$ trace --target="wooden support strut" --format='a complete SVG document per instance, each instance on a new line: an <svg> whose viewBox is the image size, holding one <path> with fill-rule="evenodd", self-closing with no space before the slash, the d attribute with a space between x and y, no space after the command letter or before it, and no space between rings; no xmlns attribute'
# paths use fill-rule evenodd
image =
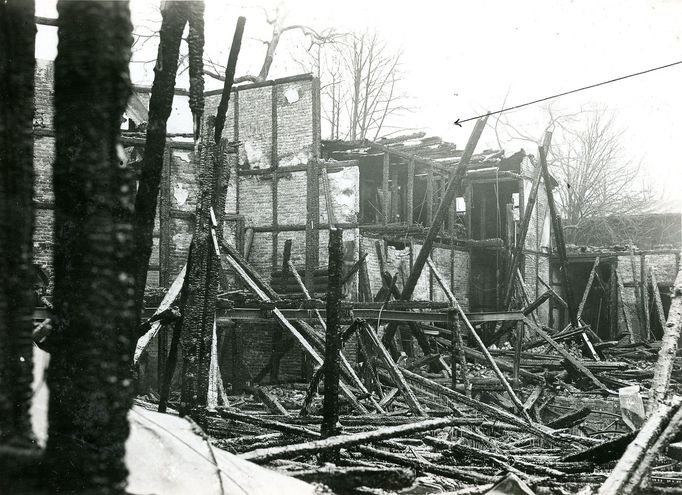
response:
<svg viewBox="0 0 682 495"><path fill-rule="evenodd" d="M220 259L224 266L229 265L248 287L255 294L264 302L272 302L271 298L258 286L229 252L220 253ZM278 308L272 308L272 316L292 335L301 346L313 359L320 367L324 361L311 345L295 327L287 320ZM341 391L346 395L354 406L363 413L367 413L367 409L359 403L351 390L342 382L340 386Z"/></svg>
<svg viewBox="0 0 682 495"><path fill-rule="evenodd" d="M619 300L622 310L627 332L630 337L631 343L639 342L639 335L635 331L633 324L632 314L631 314L629 306L625 302L624 293L625 295L625 288L624 288L622 272L618 269L616 270L617 276L617 284L618 290Z"/></svg>
<svg viewBox="0 0 682 495"><path fill-rule="evenodd" d="M571 324L575 329L579 326L573 302L572 290L568 280L568 266L566 250L561 222L555 203L552 188L550 175L548 169L546 158L546 150L544 146L539 146L539 157L545 188L555 241L560 263L560 270L567 308Z"/></svg>
<svg viewBox="0 0 682 495"><path fill-rule="evenodd" d="M533 211L537 198L540 183L543 176L543 168L539 165L525 208L524 215L520 229L518 242L512 254L512 260L510 268L507 275L504 304L504 308L510 308L512 294L513 282L516 271L519 267ZM543 149L548 150L551 143L552 132L548 131L544 134L543 145Z"/></svg>
<svg viewBox="0 0 682 495"><path fill-rule="evenodd" d="M597 268L600 262L600 258L597 256L595 259L593 266L590 272L586 286L578 308L577 315L578 320L580 320L590 291L594 280Z"/></svg>
<svg viewBox="0 0 682 495"><path fill-rule="evenodd" d="M386 413L371 395L355 372L353 368L341 351L340 356L341 364L345 372L351 377L354 384L364 395L368 396L373 407L380 413ZM291 274L292 273L300 288L307 300L311 300L311 296L308 292L295 267L289 259L288 268ZM314 311L321 326L326 331L327 326L325 321L322 317L319 310L315 309ZM303 322L299 322L299 324L303 324ZM311 327L310 331L314 331Z"/></svg>
<svg viewBox="0 0 682 495"><path fill-rule="evenodd" d="M338 396L340 365L341 339L340 318L342 291L343 245L343 231L339 229L334 229L329 231L329 264L328 268L329 280L326 305L327 309L327 319L325 333L325 359L323 368L324 380L324 387L321 432L323 437L332 437L340 432L338 420L339 416L339 405ZM327 461L338 461L338 451L332 452L325 456Z"/></svg>
<svg viewBox="0 0 682 495"><path fill-rule="evenodd" d="M542 328L526 318L524 318L525 323L532 329L564 358L567 362L584 375L596 386L605 393L614 394L618 394L611 391L599 380L594 376L594 374L568 352L563 346L558 343L546 332Z"/></svg>
<svg viewBox="0 0 682 495"><path fill-rule="evenodd" d="M649 267L649 270L654 298L656 307L656 311L663 335L665 334L666 324L666 320L663 306L660 293L658 286L657 280L654 272L653 267Z"/></svg>
<svg viewBox="0 0 682 495"><path fill-rule="evenodd" d="M390 354L372 328L365 322L362 326L364 333L375 347L379 354L380 358L383 362L392 379L400 390L401 394L403 395L408 406L413 413L419 416L427 416L426 412L405 380L402 373L393 360Z"/></svg>
<svg viewBox="0 0 682 495"><path fill-rule="evenodd" d="M469 335L476 341L476 344L485 357L493 371L506 390L517 409L522 412L527 421L530 422L530 418L524 409L523 404L519 399L511 386L493 358L485 345L457 301L457 299L446 283L430 256L426 260L433 275L438 282L445 295L457 312L469 331Z"/></svg>
<svg viewBox="0 0 682 495"><path fill-rule="evenodd" d="M466 316L454 295L446 283L430 257L428 257L427 261L429 268L444 292L450 303L458 313L468 330L470 335L475 341L480 350L485 356L488 363L505 388L512 401L518 410L523 414L525 419L530 423L531 419L528 414L523 405L506 378L497 365L494 359Z"/></svg>

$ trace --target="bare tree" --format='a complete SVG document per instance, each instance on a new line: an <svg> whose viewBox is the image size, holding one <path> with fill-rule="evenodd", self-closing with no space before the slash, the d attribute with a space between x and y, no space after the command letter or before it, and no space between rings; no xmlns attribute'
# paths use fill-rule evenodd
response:
<svg viewBox="0 0 682 495"><path fill-rule="evenodd" d="M577 240L576 234L585 220L614 215L626 215L640 212L648 206L652 199L652 191L644 184L641 161L635 161L627 157L622 146L623 138L623 130L617 127L613 117L603 108L591 113L584 126L568 135L572 138L551 148L549 156L552 172L559 181L557 192L557 200L562 212L568 242Z"/></svg>
<svg viewBox="0 0 682 495"><path fill-rule="evenodd" d="M310 44L311 49L314 45L319 46L333 42L344 35L337 33L332 27L321 31L316 30L309 26L300 24L288 24L289 11L283 3L279 3L272 12L262 7L255 7L263 13L266 22L270 27L270 35L268 39L254 39L265 47L261 67L256 75L248 74L235 78L234 84L245 82L261 82L268 78L274 59L276 51L284 34L296 31L303 34ZM206 60L206 75L223 82L225 67L208 56Z"/></svg>
<svg viewBox="0 0 682 495"><path fill-rule="evenodd" d="M322 116L330 127L329 135L331 139L344 139L357 140L370 139L375 140L388 129L391 118L409 110L405 103L406 95L400 91L401 73L400 74L401 51L392 49L376 32L365 32L345 34L322 40L312 40L310 47L301 57L292 56L304 70L315 73L321 80Z"/></svg>
<svg viewBox="0 0 682 495"><path fill-rule="evenodd" d="M352 140L369 138L376 140L384 128L386 118L408 109L399 102L405 95L399 95L395 85L400 81L399 68L402 53L393 51L388 46L376 33L365 32L352 35L351 41L342 52L351 90L349 99L345 103L349 116L348 137Z"/></svg>
<svg viewBox="0 0 682 495"><path fill-rule="evenodd" d="M529 142L540 146L545 130L552 130L554 134L548 157L550 171L559 183L554 195L564 221L567 242L578 242L580 230L589 219L592 229L598 219L616 215L626 215L644 211L654 198L653 191L648 187L641 162L628 157L623 147L624 131L617 126L614 114L604 107L580 108L576 112L558 111L555 102L545 108L545 123L537 133L511 123L509 115L500 115L491 126L496 134L498 145L515 141Z"/></svg>

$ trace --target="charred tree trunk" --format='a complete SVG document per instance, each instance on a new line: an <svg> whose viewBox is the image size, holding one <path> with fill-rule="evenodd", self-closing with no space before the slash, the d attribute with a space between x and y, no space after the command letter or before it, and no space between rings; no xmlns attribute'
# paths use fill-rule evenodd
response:
<svg viewBox="0 0 682 495"><path fill-rule="evenodd" d="M188 258L187 273L181 295L181 319L175 328L159 406L160 411L165 410L169 387L174 372L178 340L183 339L183 379L181 397L181 409L184 414L207 404L211 346L218 286L218 275L220 271L219 246L223 233L222 218L224 213L229 171L227 164L228 142L220 140L232 86L246 18L239 17L229 56L226 79L216 117L209 120L206 125L201 159L200 196L197 207L196 224ZM203 422L203 413L199 413L198 421Z"/></svg>
<svg viewBox="0 0 682 495"><path fill-rule="evenodd" d="M190 247L187 276L183 290L181 311L182 319L180 332L183 352L183 370L182 377L181 412L189 412L200 406L205 406L207 401L209 371L213 324L218 290L218 277L220 270L220 261L216 253L213 239L222 239L222 214L224 210L229 172L227 165L226 142L218 148L209 137L214 133L211 125L208 130L204 135L201 160L202 166L200 177L200 199L197 210L195 231ZM212 217L217 220L216 225L212 226Z"/></svg>
<svg viewBox="0 0 682 495"><path fill-rule="evenodd" d="M129 433L127 414L131 406L133 389L130 373L132 339L135 329L134 297L133 224L134 177L132 171L120 166L120 124L131 90L128 67L133 42L128 2L79 2L60 0L57 7L59 14L59 51L55 65L55 118L56 160L54 166L55 224L55 281L54 300L56 332L47 380L50 391L49 408L49 428L44 471L53 490L60 492L124 493L128 473L124 460L125 442Z"/></svg>
<svg viewBox="0 0 682 495"><path fill-rule="evenodd" d="M135 270L136 276L135 299L135 313L138 321L141 315L149 261L152 252L154 223L161 178L166 137L167 122L172 106L178 62L179 47L190 7L190 2L178 1L167 1L162 12L163 18L160 33L159 49L149 107L149 119L143 161L135 203L134 233L135 239Z"/></svg>
<svg viewBox="0 0 682 495"><path fill-rule="evenodd" d="M3 275L3 284L0 290L0 447L33 447L29 409L31 404L32 362L32 313L34 304L32 255L33 215L33 140L32 131L34 108L34 50L35 42L34 1L11 0L6 3L0 1L0 271Z"/></svg>

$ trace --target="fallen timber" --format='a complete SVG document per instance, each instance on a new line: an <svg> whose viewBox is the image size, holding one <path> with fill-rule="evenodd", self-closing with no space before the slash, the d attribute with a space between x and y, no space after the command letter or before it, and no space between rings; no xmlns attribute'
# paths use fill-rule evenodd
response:
<svg viewBox="0 0 682 495"><path fill-rule="evenodd" d="M490 354L487 348L475 330L463 311L456 298L445 282L429 256L427 259L427 263L432 273L445 293L452 306L464 322L469 334L474 340L482 353L500 381L501 381L515 406L521 412L528 423L531 423L531 419L514 391L504 375L503 375L496 362ZM518 374L518 368L515 369Z"/></svg>
<svg viewBox="0 0 682 495"><path fill-rule="evenodd" d="M322 451L339 448L345 448L391 438L398 436L433 430L451 426L454 418L447 417L445 418L429 419L397 426L393 426L351 435L339 435L309 442L281 447L253 451L243 455L243 458L257 463L279 458L293 457L299 455L318 453Z"/></svg>
<svg viewBox="0 0 682 495"><path fill-rule="evenodd" d="M603 495L616 493L626 495L633 493L638 489L658 453L662 451L678 433L682 422L682 397L674 397L669 404L661 404L642 427L638 434L628 447L618 463L597 493Z"/></svg>
<svg viewBox="0 0 682 495"><path fill-rule="evenodd" d="M404 466L416 468L424 472L428 472L451 478L474 483L488 483L497 479L487 476L450 466L437 465L430 462L414 458L409 458L372 447L355 445L355 449L366 455ZM218 409L217 414L223 417L258 425L266 428L306 438L322 438L320 433L310 429L238 413L224 409ZM461 425L482 424L479 420L471 420L471 418L461 418L452 417L448 418L428 421L437 421L445 425ZM403 429L394 435L405 434L407 430ZM422 426L417 428L418 431L428 431ZM428 423L427 429L432 427L433 423ZM413 426L413 423L400 426ZM314 448L311 453L315 453Z"/></svg>
<svg viewBox="0 0 682 495"><path fill-rule="evenodd" d="M303 336L289 321L281 312L278 308L272 308L272 315L298 342L316 362L320 367L324 363L321 357L311 345ZM271 302L271 300L261 287L259 287L249 275L238 261L228 252L220 255L221 261L230 266L255 294L264 302ZM338 386L344 394L354 405L360 412L365 413L369 411L356 399L355 395L345 383L341 382Z"/></svg>
<svg viewBox="0 0 682 495"><path fill-rule="evenodd" d="M343 473L375 473L379 481L383 473L399 472L389 464L414 468L418 472L432 474L484 487L499 480L502 472L514 473L540 494L563 486L578 490L581 483L600 484L607 478L603 458L615 460L623 454L635 435L622 437L608 450L602 438L612 439L623 427L593 426L592 410L577 403L574 410L552 404L556 387L569 392L611 392L606 388L631 385L622 378L634 380L653 376L653 371L634 368L625 356L647 356L651 362L660 346L642 343L637 346L599 347L606 357L601 362L577 358L574 349L560 343L590 329L584 321L557 333L526 318L528 311L463 313L454 296L446 302L420 301L340 302L339 320L352 326L338 329L343 343L353 334L362 335L372 363L378 368L378 388L366 377L364 364L341 363L340 375L364 412L347 397L339 403L338 429L333 436L323 440L320 416L297 417L291 400L269 392L268 385L247 389L256 398L235 401L245 412L224 409L218 412L224 435L243 435L219 441L225 447L246 458L264 456L259 462L275 466L278 459L292 459L286 472L311 479L341 480ZM312 299L299 277L293 276L304 298L284 299L256 274L249 276L250 267L235 256L232 261L240 265L252 282L246 286L258 299L237 298L245 307L235 307L231 300L222 299L217 321L278 321L275 310L280 312L319 356L325 352L326 312L323 301ZM473 333L460 343L461 355L471 362L460 367L473 387L451 382L451 375L437 374L427 365L441 361L454 372L459 356L452 352L455 320L472 326L491 321L520 322L547 347L539 352L524 352L523 333L501 349L476 350ZM393 358L373 328L358 316L363 315L389 322L416 320L436 346L430 355ZM400 429L423 422L419 416L429 416L425 421L450 421L444 431L430 437L427 432ZM323 452L340 452L336 466L313 467L309 460L321 444ZM496 374L491 374L491 361L518 396L529 419L504 394L505 386ZM664 455L666 444L675 438L670 431L652 440L651 451ZM638 486L646 486L649 468L661 463L641 464ZM649 483L664 484L665 472L657 466ZM379 405L378 414L369 414L370 402ZM565 430L579 425L582 437ZM679 374L671 367L670 386ZM432 270L432 280L447 287ZM561 446L561 450L545 448L549 444ZM290 272L300 273L286 260ZM607 450L609 455L586 454ZM233 421L246 424L235 429ZM325 364L317 362L318 374ZM354 408L358 416L347 415ZM596 464L600 472L590 473ZM487 330L475 328L482 335ZM356 267L362 273L363 264Z"/></svg>

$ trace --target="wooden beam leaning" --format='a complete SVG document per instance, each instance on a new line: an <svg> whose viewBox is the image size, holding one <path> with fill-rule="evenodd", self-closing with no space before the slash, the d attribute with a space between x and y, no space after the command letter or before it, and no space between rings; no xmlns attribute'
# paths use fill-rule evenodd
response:
<svg viewBox="0 0 682 495"><path fill-rule="evenodd" d="M665 327L658 358L654 371L654 376L650 391L649 410L650 414L666 397L668 390L674 362L677 352L679 339L682 328L682 271L681 269L676 278L674 288L674 294L669 311L667 323Z"/></svg>
<svg viewBox="0 0 682 495"><path fill-rule="evenodd" d="M676 397L670 405L661 404L643 425L636 437L628 446L625 452L607 479L600 488L596 495L623 494L630 494L635 492L659 450L665 445L658 441L662 436L665 441L670 434L668 426L673 426L676 431L679 425L681 410L682 398Z"/></svg>
<svg viewBox="0 0 682 495"><path fill-rule="evenodd" d="M407 383L401 371L396 364L388 351L371 327L365 321L361 329L375 347L388 372L403 396L408 406L413 413L419 416L427 416L427 413Z"/></svg>
<svg viewBox="0 0 682 495"><path fill-rule="evenodd" d="M401 296L401 300L410 300L427 260L430 255L434 243L439 233L444 220L449 210L449 205L454 199L457 192L461 187L461 182L466 172L467 166L472 156L487 122L487 115L477 121L460 160L450 176L443 198L432 220L428 233L411 269L410 274L404 285ZM391 341L397 328L397 324L389 324L385 331L384 342Z"/></svg>
<svg viewBox="0 0 682 495"><path fill-rule="evenodd" d="M552 190L551 179L548 169L546 158L546 150L544 146L539 146L539 157L548 204L557 250L559 256L561 277L565 293L565 299L571 325L575 328L579 327L576 315L571 288L568 279L568 266L566 250L561 222L555 203Z"/></svg>
<svg viewBox="0 0 682 495"><path fill-rule="evenodd" d="M344 370L351 378L354 384L363 394L368 396L373 407L380 413L386 413L371 395L355 372L352 366L347 360L342 351L341 350L340 355L341 364ZM307 300L311 300L310 294L309 294L294 265L289 260L288 265L289 270L293 275ZM326 331L327 326L325 320L323 319L319 310L315 309L314 311L322 328ZM299 325L306 329L307 324L299 320ZM314 330L311 326L308 332L314 334Z"/></svg>
<svg viewBox="0 0 682 495"><path fill-rule="evenodd" d="M156 316L170 307L179 295L184 281L186 270L186 264L174 281L154 314ZM156 335L163 323L159 320L152 323L148 331L138 339L132 363L136 365L142 353L150 342Z"/></svg>
<svg viewBox="0 0 682 495"><path fill-rule="evenodd" d="M646 273L646 258L643 252L640 255L640 287L642 306L644 328L643 332L646 340L650 339L655 340L651 331L650 325L649 294Z"/></svg>
<svg viewBox="0 0 682 495"><path fill-rule="evenodd" d="M616 269L619 300L622 309L624 320L626 325L626 329L630 337L631 343L639 342L640 339L633 326L633 318L629 306L625 302L624 293L625 295L625 290L622 273L619 269Z"/></svg>
<svg viewBox="0 0 682 495"><path fill-rule="evenodd" d="M568 352L563 346L558 343L546 332L542 328L526 318L524 318L525 323L531 328L577 370L587 377L592 383L605 393L614 394L618 394L609 390L601 381L597 379L591 371L590 371Z"/></svg>
<svg viewBox="0 0 682 495"><path fill-rule="evenodd" d="M453 293L445 282L442 276L429 256L427 259L427 263L432 273L446 295L450 303L459 314L469 332L469 334L475 341L480 350L484 355L488 363L498 378L505 388L512 401L517 408L524 416L527 422L530 423L531 419L520 400L504 375L499 368L496 362L466 316Z"/></svg>
<svg viewBox="0 0 682 495"><path fill-rule="evenodd" d="M649 270L654 298L656 306L656 310L663 334L665 333L666 326L666 322L664 310L662 303L660 292L658 286L657 280L654 272L653 267L649 267Z"/></svg>
<svg viewBox="0 0 682 495"><path fill-rule="evenodd" d="M595 259L594 263L589 275L586 287L584 291L578 308L577 315L577 319L580 320L590 291L594 280L597 268L600 262L600 258L597 256Z"/></svg>
<svg viewBox="0 0 682 495"><path fill-rule="evenodd" d="M544 173L541 164L537 170L525 208L522 223L520 227L519 238L513 253L511 265L507 275L504 304L505 308L510 308L514 276L520 265L520 261L523 251L534 207L537 201L539 186ZM544 134L543 145L545 150L549 149L551 142L552 132L548 131Z"/></svg>
<svg viewBox="0 0 682 495"><path fill-rule="evenodd" d="M358 260L353 264L344 277L342 283L345 284L351 281L352 277L360 270L360 268L364 263L368 253L363 253L365 254L360 255Z"/></svg>
<svg viewBox="0 0 682 495"><path fill-rule="evenodd" d="M260 298L264 302L273 302L270 298L251 278L237 261L233 257L229 252L224 252L220 254L220 259L223 265L229 265L244 282L250 290ZM320 367L324 361L307 340L303 336L284 316L278 308L272 308L272 316L292 335L301 346L313 359ZM340 383L340 388L358 410L364 413L368 412L366 408L360 404L351 390L344 384L344 383Z"/></svg>

